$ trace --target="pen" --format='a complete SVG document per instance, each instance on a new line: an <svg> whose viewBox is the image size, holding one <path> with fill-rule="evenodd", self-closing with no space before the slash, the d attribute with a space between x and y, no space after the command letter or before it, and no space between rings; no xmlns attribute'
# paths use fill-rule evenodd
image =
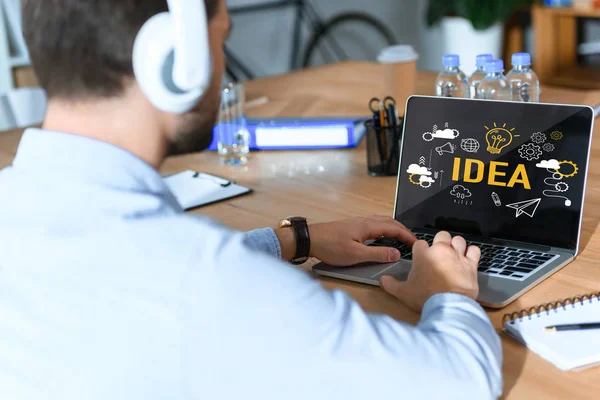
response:
<svg viewBox="0 0 600 400"><path fill-rule="evenodd" d="M600 322L596 323L590 323L574 324L570 324L551 326L543 328L544 333L545 332L570 331L585 330L596 329L600 329Z"/></svg>
<svg viewBox="0 0 600 400"><path fill-rule="evenodd" d="M374 112L373 115L373 124L374 128L378 128L377 129L381 127L381 121L379 112Z"/></svg>
<svg viewBox="0 0 600 400"><path fill-rule="evenodd" d="M397 117L397 113L395 110L396 108L394 104L390 104L388 105L387 114L387 118L391 126L394 126L398 125Z"/></svg>
<svg viewBox="0 0 600 400"><path fill-rule="evenodd" d="M379 109L381 121L381 133L380 131L382 146L383 156L387 158L387 132L385 128L388 128L389 122L386 117L385 102L381 100L379 104ZM386 161L383 157L381 161L382 164Z"/></svg>
<svg viewBox="0 0 600 400"><path fill-rule="evenodd" d="M382 146L380 133L381 129L381 123L380 114L378 111L374 111L373 114L373 127L375 138L376 138L377 148L381 162L383 162L383 148Z"/></svg>
<svg viewBox="0 0 600 400"><path fill-rule="evenodd" d="M383 127L387 127L388 122L386 118L386 115L385 106L383 102L380 102L379 105L379 111L381 122L381 126Z"/></svg>
<svg viewBox="0 0 600 400"><path fill-rule="evenodd" d="M400 121L398 118L398 123L394 126L393 131L394 132L392 149L389 157L388 158L387 164L386 171L389 170L393 161L397 161L399 160L395 160L395 156L397 151L398 151L402 133L402 128L400 125Z"/></svg>

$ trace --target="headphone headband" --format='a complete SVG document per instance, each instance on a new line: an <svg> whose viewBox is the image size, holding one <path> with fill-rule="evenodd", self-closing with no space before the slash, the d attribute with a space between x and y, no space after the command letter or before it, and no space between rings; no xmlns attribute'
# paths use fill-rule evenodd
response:
<svg viewBox="0 0 600 400"><path fill-rule="evenodd" d="M174 55L173 82L182 90L188 90L207 85L205 77L210 76L211 65L210 60L210 50L208 46L197 44L209 42L207 15L203 0L167 0L174 32Z"/></svg>

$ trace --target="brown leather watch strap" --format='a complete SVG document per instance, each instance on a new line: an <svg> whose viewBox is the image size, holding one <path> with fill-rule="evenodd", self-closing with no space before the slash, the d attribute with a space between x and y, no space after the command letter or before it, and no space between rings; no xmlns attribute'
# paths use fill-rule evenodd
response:
<svg viewBox="0 0 600 400"><path fill-rule="evenodd" d="M295 233L296 243L296 252L292 262L303 263L308 259L310 252L310 238L308 226L306 219L302 218L291 218L292 227Z"/></svg>

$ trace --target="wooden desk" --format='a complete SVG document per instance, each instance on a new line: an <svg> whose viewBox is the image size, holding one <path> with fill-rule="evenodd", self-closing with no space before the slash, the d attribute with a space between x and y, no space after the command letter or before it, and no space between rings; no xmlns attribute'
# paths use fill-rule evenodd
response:
<svg viewBox="0 0 600 400"><path fill-rule="evenodd" d="M280 217L293 214L306 215L313 223L373 214L392 215L396 178L372 178L366 174L366 158L364 144L359 149L344 151L265 152L251 154L251 161L246 168L221 167L214 152L168 158L161 171L170 174L189 168L225 176L255 189L255 194L204 208L199 211L238 229L243 230L275 225ZM314 70L250 82L247 86L248 99L267 95L271 100L268 104L252 109L251 116L298 116L365 115L367 103L371 96L384 94L379 66L365 63L347 63ZM489 316L499 331L503 313L600 289L600 234L597 229L600 218L600 141L595 141L590 171L582 236L582 253L577 260L503 310L490 310ZM600 368L574 373L563 373L519 344L503 336L504 353L505 397L509 399L566 399L589 398L600 391ZM420 317L376 287L323 279L324 287L343 289L352 295L366 310L388 314L396 319L416 323ZM548 102L595 104L600 101L600 92L580 92L571 90L544 88L542 100ZM11 163L20 136L20 132L0 133L0 168ZM417 87L420 94L432 94L435 73L420 73Z"/></svg>

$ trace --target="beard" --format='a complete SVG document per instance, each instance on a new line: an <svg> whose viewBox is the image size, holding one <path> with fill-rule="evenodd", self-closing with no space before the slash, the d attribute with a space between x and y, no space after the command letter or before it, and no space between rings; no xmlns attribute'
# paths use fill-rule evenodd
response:
<svg viewBox="0 0 600 400"><path fill-rule="evenodd" d="M206 94L194 109L177 117L175 129L175 137L169 146L168 155L180 155L198 152L202 151L209 147L213 139L213 128L217 120L220 106L220 91L218 86L211 85Z"/></svg>

